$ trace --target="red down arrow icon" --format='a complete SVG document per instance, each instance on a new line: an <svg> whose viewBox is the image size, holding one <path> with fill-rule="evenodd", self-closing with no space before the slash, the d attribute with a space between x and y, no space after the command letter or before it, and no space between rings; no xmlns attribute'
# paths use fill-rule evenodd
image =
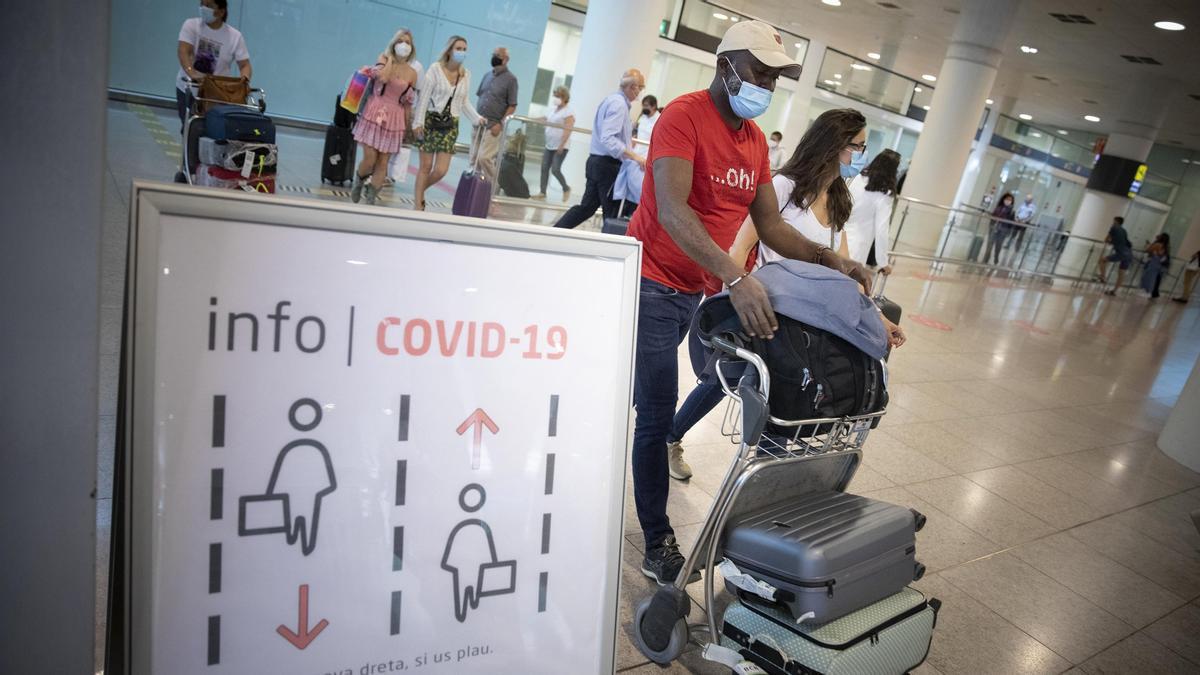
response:
<svg viewBox="0 0 1200 675"><path fill-rule="evenodd" d="M478 469L480 465L480 452L482 444L483 428L486 427L494 435L500 430L493 420L481 408L477 408L469 417L460 424L456 430L458 435L462 435L469 429L473 427L474 431L472 449L472 458L471 469Z"/></svg>
<svg viewBox="0 0 1200 675"><path fill-rule="evenodd" d="M306 584L299 586L299 616L298 631L294 632L284 624L277 627L277 632L299 650L303 650L327 627L329 622L323 618L310 632L308 625L308 596L309 586Z"/></svg>

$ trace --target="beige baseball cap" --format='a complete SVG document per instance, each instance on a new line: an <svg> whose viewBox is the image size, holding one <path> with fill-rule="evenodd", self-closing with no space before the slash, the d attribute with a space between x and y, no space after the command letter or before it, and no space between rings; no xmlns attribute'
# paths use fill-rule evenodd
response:
<svg viewBox="0 0 1200 675"><path fill-rule="evenodd" d="M769 67L783 69L783 74L790 77L799 77L802 67L785 49L782 38L775 28L764 22L756 20L744 20L736 23L727 30L716 51L717 55L732 51L747 50L763 64Z"/></svg>

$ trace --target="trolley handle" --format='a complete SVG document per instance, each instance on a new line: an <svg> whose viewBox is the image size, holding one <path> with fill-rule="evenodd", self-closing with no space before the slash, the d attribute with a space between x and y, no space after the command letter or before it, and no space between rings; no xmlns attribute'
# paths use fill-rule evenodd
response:
<svg viewBox="0 0 1200 675"><path fill-rule="evenodd" d="M759 355L750 350L735 344L723 335L712 337L710 341L713 348L728 357L733 357L741 360L751 365L757 373L757 389L765 397L769 395L770 387L770 374L764 361ZM731 391L720 369L720 358L716 366L718 380L728 396L741 399L737 392Z"/></svg>

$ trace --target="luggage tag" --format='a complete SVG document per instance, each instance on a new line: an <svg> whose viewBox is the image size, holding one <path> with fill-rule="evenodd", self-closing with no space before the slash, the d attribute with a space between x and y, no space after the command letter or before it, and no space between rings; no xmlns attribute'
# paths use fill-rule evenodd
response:
<svg viewBox="0 0 1200 675"><path fill-rule="evenodd" d="M722 664L731 669L735 675L767 675L765 670L750 661L744 660L739 652L715 643L707 643L702 652L702 657L707 660Z"/></svg>
<svg viewBox="0 0 1200 675"><path fill-rule="evenodd" d="M749 575L744 573L729 559L725 558L717 567L726 581L741 589L770 601L774 602L777 589L767 582L755 579Z"/></svg>

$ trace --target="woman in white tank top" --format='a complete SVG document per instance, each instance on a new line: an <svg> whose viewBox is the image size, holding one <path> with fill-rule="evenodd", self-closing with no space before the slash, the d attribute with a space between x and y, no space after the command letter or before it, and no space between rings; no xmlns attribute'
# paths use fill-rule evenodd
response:
<svg viewBox="0 0 1200 675"><path fill-rule="evenodd" d="M807 130L790 159L786 161L772 181L779 201L778 205L782 219L811 241L831 246L841 257L848 257L846 237L842 236L842 231L851 214L853 203L846 181L858 174L865 162L866 119L859 111L852 109L834 109L821 114ZM735 262L744 265L752 249L756 247L758 255L756 266L784 258L759 240L756 230L749 217L739 231L730 253ZM880 314L893 347L901 346L906 339L903 330Z"/></svg>

